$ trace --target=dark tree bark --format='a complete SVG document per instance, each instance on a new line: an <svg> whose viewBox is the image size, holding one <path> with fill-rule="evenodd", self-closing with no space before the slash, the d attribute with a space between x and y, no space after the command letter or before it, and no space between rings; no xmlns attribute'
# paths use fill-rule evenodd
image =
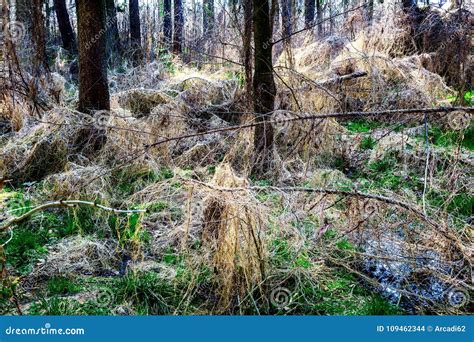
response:
<svg viewBox="0 0 474 342"><path fill-rule="evenodd" d="M107 51L110 62L114 54L119 57L121 56L123 52L120 37L118 26L117 15L117 10L115 0L106 0L106 6L107 28Z"/></svg>
<svg viewBox="0 0 474 342"><path fill-rule="evenodd" d="M32 40L36 51L34 61L34 71L37 77L44 71L49 71L49 67L47 62L46 47L45 24L45 19L43 15L42 6L42 0L31 0L32 4L31 11L32 14L31 18L32 22L31 27Z"/></svg>
<svg viewBox="0 0 474 342"><path fill-rule="evenodd" d="M283 37L289 37L284 39L285 43L288 43L292 32L292 0L282 0L281 3L281 13L282 21Z"/></svg>
<svg viewBox="0 0 474 342"><path fill-rule="evenodd" d="M171 13L172 11L171 0L164 0L164 14L163 29L163 33L165 41L165 45L167 49L169 49L172 41L172 20Z"/></svg>
<svg viewBox="0 0 474 342"><path fill-rule="evenodd" d="M315 8L316 0L305 0L304 14L305 18L305 27L307 28L313 25L315 12Z"/></svg>
<svg viewBox="0 0 474 342"><path fill-rule="evenodd" d="M139 4L138 0L129 0L129 5L130 37L131 47L133 51L132 56L135 65L140 64L142 59L141 42L141 34L140 17Z"/></svg>
<svg viewBox="0 0 474 342"><path fill-rule="evenodd" d="M62 38L63 48L68 51L73 55L77 53L77 47L76 38L73 29L71 25L70 19L66 4L66 0L54 0L54 6L58 23L59 30Z"/></svg>
<svg viewBox="0 0 474 342"><path fill-rule="evenodd" d="M369 23L371 23L373 19L374 7L374 0L368 0L367 3L367 18Z"/></svg>
<svg viewBox="0 0 474 342"><path fill-rule="evenodd" d="M106 36L104 33L106 30L106 11L105 0L76 0L78 23L79 63L79 103L78 110L85 113L89 113L96 110L110 110L110 105L109 92L107 76L106 45Z"/></svg>
<svg viewBox="0 0 474 342"><path fill-rule="evenodd" d="M173 46L173 51L175 54L179 54L182 52L183 36L184 18L183 13L182 0L174 0L174 23Z"/></svg>
<svg viewBox="0 0 474 342"><path fill-rule="evenodd" d="M254 110L257 122L262 123L255 127L254 148L255 156L253 170L254 175L263 175L268 172L272 164L274 136L273 128L269 122L269 115L274 109L274 105L276 90L273 76L272 53L272 19L270 13L270 8L268 0L253 0L254 43L255 48L253 88L254 104Z"/></svg>
<svg viewBox="0 0 474 342"><path fill-rule="evenodd" d="M253 87L252 82L252 48L251 44L252 40L252 33L253 25L252 14L253 16L252 0L243 0L244 20L243 48L243 58L244 62L246 83L247 97L247 104L251 109Z"/></svg>
<svg viewBox="0 0 474 342"><path fill-rule="evenodd" d="M208 38L212 36L212 33L214 29L215 20L214 1L215 0L203 0L203 28L204 36Z"/></svg>
<svg viewBox="0 0 474 342"><path fill-rule="evenodd" d="M22 23L29 32L32 22L31 0L16 0L16 8L15 10L16 20Z"/></svg>
<svg viewBox="0 0 474 342"><path fill-rule="evenodd" d="M412 14L411 13L416 7L416 0L402 0L402 7L404 12L408 14Z"/></svg>
<svg viewBox="0 0 474 342"><path fill-rule="evenodd" d="M320 38L323 34L322 17L322 1L324 0L316 0L316 14L317 28L318 36L320 36Z"/></svg>

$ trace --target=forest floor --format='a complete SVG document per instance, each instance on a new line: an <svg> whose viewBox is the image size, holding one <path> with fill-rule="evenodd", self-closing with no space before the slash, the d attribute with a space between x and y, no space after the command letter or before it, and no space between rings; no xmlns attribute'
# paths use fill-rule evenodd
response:
<svg viewBox="0 0 474 342"><path fill-rule="evenodd" d="M8 120L23 127L16 132L10 131L0 136L1 170L12 181L2 184L0 199L3 219L18 217L49 201L84 200L114 208L147 212L115 213L92 206L65 206L38 212L2 235L8 276L3 283L0 299L1 314L73 315L252 314L375 315L470 312L469 297L472 291L472 224L474 160L474 127L469 113L461 111L431 115L426 113L361 116L294 121L295 113L320 113L345 112L444 106L456 100L456 93L436 74L422 67L422 55L385 59L382 52L372 53L370 44L357 41L344 44L328 39L295 51L291 63L283 56L276 63L279 111L273 114L276 133L275 166L267 178L250 177L253 130L235 127L246 118L242 71L231 65L208 68L185 67L168 58L140 67L111 70L112 111L98 113L93 120L73 110L78 95L74 83L66 80L60 104L39 119L24 120L21 124L12 116ZM88 149L84 141L84 130L93 125L104 136L100 150ZM334 78L360 71L364 76L333 82ZM474 105L472 91L463 93L468 107ZM326 51L315 59L313 51ZM288 64L298 72L288 72Z"/></svg>

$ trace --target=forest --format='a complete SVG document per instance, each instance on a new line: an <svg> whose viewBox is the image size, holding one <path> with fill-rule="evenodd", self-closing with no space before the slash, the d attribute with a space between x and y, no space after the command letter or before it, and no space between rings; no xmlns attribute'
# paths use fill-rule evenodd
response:
<svg viewBox="0 0 474 342"><path fill-rule="evenodd" d="M473 4L461 0L0 0L0 315L472 315L474 244L474 171Z"/></svg>

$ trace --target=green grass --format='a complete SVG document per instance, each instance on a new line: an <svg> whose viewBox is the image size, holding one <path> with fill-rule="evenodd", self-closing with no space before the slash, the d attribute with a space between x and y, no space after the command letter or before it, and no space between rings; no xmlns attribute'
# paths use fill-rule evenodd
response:
<svg viewBox="0 0 474 342"><path fill-rule="evenodd" d="M80 292L82 288L72 280L70 278L58 276L49 280L46 285L47 289L48 296L53 296L57 295L61 296L75 294Z"/></svg>
<svg viewBox="0 0 474 342"><path fill-rule="evenodd" d="M357 120L352 120L345 123L346 128L351 132L356 133L367 133L374 129L379 128L384 126L384 124L380 122L376 121L372 121L361 119Z"/></svg>
<svg viewBox="0 0 474 342"><path fill-rule="evenodd" d="M129 274L115 284L114 292L118 302L128 302L132 304L136 310L138 314L149 315L164 315L172 313L171 308L178 303L179 297L177 297L178 293L172 284L168 280L164 280L154 273L150 272L143 272L145 273Z"/></svg>
<svg viewBox="0 0 474 342"><path fill-rule="evenodd" d="M458 131L448 130L444 129L439 126L434 126L429 128L429 136L430 142L437 146L448 148L454 148L460 144L462 146L474 152L474 125L471 124L466 130L462 131Z"/></svg>
<svg viewBox="0 0 474 342"><path fill-rule="evenodd" d="M111 315L112 311L110 307L100 306L92 300L86 301L85 303L81 303L76 300L72 299L53 297L49 298L44 298L32 304L28 313L31 315L63 316L84 315L96 316L101 315Z"/></svg>
<svg viewBox="0 0 474 342"><path fill-rule="evenodd" d="M372 137L368 136L363 138L360 143L360 148L363 150L370 150L374 148L376 144L376 142Z"/></svg>

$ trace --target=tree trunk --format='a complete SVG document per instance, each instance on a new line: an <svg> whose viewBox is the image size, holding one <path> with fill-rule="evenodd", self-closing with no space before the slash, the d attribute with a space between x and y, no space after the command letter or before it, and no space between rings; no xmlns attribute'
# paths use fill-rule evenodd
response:
<svg viewBox="0 0 474 342"><path fill-rule="evenodd" d="M34 70L35 76L39 77L42 71L48 71L49 67L48 66L46 52L45 22L42 10L42 0L32 0L32 14L31 18L32 22L31 28L32 40L36 51L34 61Z"/></svg>
<svg viewBox="0 0 474 342"><path fill-rule="evenodd" d="M305 22L305 27L307 28L313 25L315 12L315 6L316 0L305 0L304 4L305 4L304 10Z"/></svg>
<svg viewBox="0 0 474 342"><path fill-rule="evenodd" d="M16 20L22 23L29 32L29 28L30 29L32 21L31 0L16 0L15 4L16 6L15 12Z"/></svg>
<svg viewBox="0 0 474 342"><path fill-rule="evenodd" d="M329 23L330 27L329 31L331 36L334 32L334 24L335 24L333 16L333 8L334 4L333 0L328 0L329 16Z"/></svg>
<svg viewBox="0 0 474 342"><path fill-rule="evenodd" d="M402 0L402 5L403 11L407 14L411 14L416 6L416 0Z"/></svg>
<svg viewBox="0 0 474 342"><path fill-rule="evenodd" d="M184 17L183 15L182 0L174 0L174 26L173 49L174 54L180 54L182 51L183 35Z"/></svg>
<svg viewBox="0 0 474 342"><path fill-rule="evenodd" d="M132 58L135 65L140 64L142 59L141 42L141 36L140 17L139 4L138 0L129 0L129 3L130 39L132 51Z"/></svg>
<svg viewBox="0 0 474 342"><path fill-rule="evenodd" d="M256 117L256 121L261 124L256 126L255 130L254 145L255 155L253 169L253 174L262 176L270 170L273 158L273 153L274 134L272 125L269 122L269 115L274 109L274 105L276 90L273 76L272 53L272 19L270 13L270 8L268 0L253 0L254 14L253 12L254 32L254 40L255 50L253 87L254 95L254 110Z"/></svg>
<svg viewBox="0 0 474 342"><path fill-rule="evenodd" d="M171 10L172 12L171 0L164 0L164 14L163 29L163 33L165 41L164 43L167 49L169 49L171 45L172 41L172 25Z"/></svg>
<svg viewBox="0 0 474 342"><path fill-rule="evenodd" d="M78 23L79 65L79 105L78 110L85 113L89 113L96 110L110 110L110 105L109 92L107 76L106 45L106 36L103 34L106 29L106 11L105 0L76 0Z"/></svg>
<svg viewBox="0 0 474 342"><path fill-rule="evenodd" d="M252 32L253 26L252 17L253 11L252 4L252 0L243 0L244 20L243 50L244 63L246 84L247 96L247 102L248 108L250 111L253 96L252 95L252 59L252 48L251 44L252 40Z"/></svg>
<svg viewBox="0 0 474 342"><path fill-rule="evenodd" d="M369 23L371 23L373 21L374 5L374 0L368 0L367 5L367 18Z"/></svg>
<svg viewBox="0 0 474 342"><path fill-rule="evenodd" d="M107 47L109 62L113 58L114 54L119 57L122 55L122 48L118 26L117 14L117 10L115 0L106 0L106 6L107 28Z"/></svg>
<svg viewBox="0 0 474 342"><path fill-rule="evenodd" d="M282 0L281 5L281 9L282 25L284 42L287 43L289 42L292 31L292 0Z"/></svg>
<svg viewBox="0 0 474 342"><path fill-rule="evenodd" d="M58 23L59 30L62 38L63 48L68 51L71 55L75 55L77 52L77 46L76 39L70 20L66 4L66 0L54 0L54 6Z"/></svg>
<svg viewBox="0 0 474 342"><path fill-rule="evenodd" d="M214 28L215 13L214 12L214 0L203 0L203 32L205 37L208 38L212 37L212 33Z"/></svg>
<svg viewBox="0 0 474 342"><path fill-rule="evenodd" d="M316 0L316 14L317 28L318 36L321 37L323 36L322 16L322 1L324 0Z"/></svg>

